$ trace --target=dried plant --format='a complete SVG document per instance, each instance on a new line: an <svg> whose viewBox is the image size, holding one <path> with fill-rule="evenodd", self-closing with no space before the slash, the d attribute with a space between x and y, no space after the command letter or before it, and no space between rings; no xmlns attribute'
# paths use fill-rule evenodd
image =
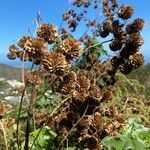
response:
<svg viewBox="0 0 150 150"><path fill-rule="evenodd" d="M32 89L29 110L30 119L34 113L34 103L36 103L37 87L41 84L49 85L55 95L60 95L65 99L55 111L50 114L45 113L36 114L36 119L39 124L47 124L55 129L58 135L58 141L57 148L62 149L67 146L66 140L72 141L75 145L81 149L87 148L91 150L102 150L101 139L108 135L117 135L121 127L126 127L127 123L123 115L120 110L112 106L104 110L103 107L103 102L108 103L112 100L112 92L115 90L113 85L117 82L116 73L120 70L122 73L127 74L133 70L139 68L144 62L144 58L140 50L143 43L143 39L140 34L140 32L144 26L144 20L139 18L128 24L125 21L132 17L134 12L133 7L126 5L119 7L117 0L102 0L102 9L105 19L101 22L98 20L88 20L88 27L93 29L92 35L90 36L84 33L82 37L78 40L74 38L67 32L58 32L54 26L50 24L41 24L37 29L37 37L25 36L18 41L17 46L15 45L10 46L8 58L13 59L18 58L22 61L28 60L39 66L39 68L30 72L25 75L25 84L29 83L32 84ZM100 2L96 0L74 0L73 5L77 7L81 7L81 12L78 14L72 9L66 11L63 15L63 20L68 23L68 28L72 28L72 32L76 29L82 19L86 20L84 17L87 13L88 8L92 6L94 9L99 10ZM109 47L112 52L115 52L113 56L107 60L103 61L100 61L98 51L100 53L102 44L110 41ZM112 39L94 44L92 40L98 37L104 38L110 35L112 35ZM28 141L29 135L26 133L26 140L25 149L28 149ZM31 121L27 119L28 123L28 130L30 129L29 122ZM47 48L50 44L52 49Z"/></svg>

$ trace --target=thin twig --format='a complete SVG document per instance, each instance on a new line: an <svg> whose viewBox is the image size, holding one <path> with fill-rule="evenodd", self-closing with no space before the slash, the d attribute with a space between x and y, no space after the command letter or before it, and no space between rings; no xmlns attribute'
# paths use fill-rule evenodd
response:
<svg viewBox="0 0 150 150"><path fill-rule="evenodd" d="M130 97L127 97L125 102L124 105L123 110L125 110L128 102L130 99Z"/></svg>
<svg viewBox="0 0 150 150"><path fill-rule="evenodd" d="M26 83L25 86L22 92L20 103L19 108L17 120L17 125L16 134L17 142L18 150L19 150L20 145L19 144L19 120L22 108L22 105L24 97L26 90ZM34 64L33 62L30 70L31 71L32 71L34 66ZM22 70L24 69L23 67ZM23 59L23 61L24 61L24 60ZM23 66L23 65L22 64L22 66ZM23 75L22 76L23 78ZM23 80L24 82L24 79Z"/></svg>
<svg viewBox="0 0 150 150"><path fill-rule="evenodd" d="M35 83L32 88L32 93L30 102L28 112L27 123L26 127L25 142L24 150L28 150L29 139L30 129L30 122L33 115L34 102L36 97L36 83Z"/></svg>
<svg viewBox="0 0 150 150"><path fill-rule="evenodd" d="M0 125L3 133L5 144L5 150L8 150L8 144L6 134L5 129L3 125L2 121L0 121Z"/></svg>
<svg viewBox="0 0 150 150"><path fill-rule="evenodd" d="M94 44L96 45L91 45L89 46L84 50L83 51L79 57L78 58L76 62L77 64L78 62L84 53L91 48L102 45L102 44L112 41L114 39L109 39L111 40L107 40L100 43Z"/></svg>
<svg viewBox="0 0 150 150"><path fill-rule="evenodd" d="M21 112L23 100L25 92L26 86L25 86L23 91L21 97L19 108L17 120L17 125L16 136L17 140L18 150L19 150L19 120Z"/></svg>
<svg viewBox="0 0 150 150"><path fill-rule="evenodd" d="M112 41L112 39L108 40L107 40L100 43L98 43L94 45L92 45L88 47L83 51L81 55L82 55L89 49L94 47L99 46L105 43Z"/></svg>

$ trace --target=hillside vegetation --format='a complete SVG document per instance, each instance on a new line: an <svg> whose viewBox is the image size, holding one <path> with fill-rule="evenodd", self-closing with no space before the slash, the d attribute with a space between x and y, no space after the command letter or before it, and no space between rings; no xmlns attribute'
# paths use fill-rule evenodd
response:
<svg viewBox="0 0 150 150"><path fill-rule="evenodd" d="M0 64L0 77L3 77L9 79L20 79L21 73L21 68L14 67L4 64Z"/></svg>
<svg viewBox="0 0 150 150"><path fill-rule="evenodd" d="M133 71L132 73L127 76L130 78L135 79L139 81L141 85L142 84L145 88L145 96L146 96L150 97L150 64L147 64L138 69Z"/></svg>

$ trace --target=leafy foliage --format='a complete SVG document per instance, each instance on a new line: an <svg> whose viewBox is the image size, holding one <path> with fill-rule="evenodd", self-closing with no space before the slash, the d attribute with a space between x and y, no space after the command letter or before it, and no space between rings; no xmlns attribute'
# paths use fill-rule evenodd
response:
<svg viewBox="0 0 150 150"><path fill-rule="evenodd" d="M47 126L42 127L44 128L34 130L31 134L30 136L31 136L30 144L32 144L33 144L33 148L32 146L33 150L54 150L56 149L55 145L56 147L57 134L51 129ZM33 142L36 137L39 137L35 140L34 145L33 143Z"/></svg>
<svg viewBox="0 0 150 150"><path fill-rule="evenodd" d="M105 148L103 149L107 149L109 150L113 149L118 150L148 150L150 147L150 129L145 127L142 125L136 122L132 119L130 119L129 122L129 127L126 129L122 129L119 136L117 137L107 137L102 140L103 145Z"/></svg>

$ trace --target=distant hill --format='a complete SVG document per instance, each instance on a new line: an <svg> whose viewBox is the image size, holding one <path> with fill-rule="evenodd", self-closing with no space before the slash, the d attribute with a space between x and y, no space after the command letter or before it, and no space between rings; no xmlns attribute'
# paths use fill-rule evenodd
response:
<svg viewBox="0 0 150 150"><path fill-rule="evenodd" d="M21 74L21 68L18 68L14 67L4 64L0 64L0 77L3 77L9 79L19 79Z"/></svg>

